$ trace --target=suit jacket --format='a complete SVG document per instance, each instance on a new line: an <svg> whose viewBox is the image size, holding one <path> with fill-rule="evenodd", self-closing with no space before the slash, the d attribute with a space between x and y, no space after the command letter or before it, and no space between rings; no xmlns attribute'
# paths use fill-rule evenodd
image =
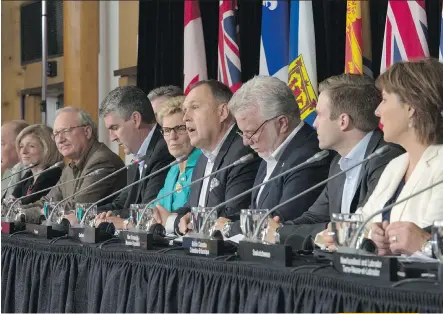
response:
<svg viewBox="0 0 443 314"><path fill-rule="evenodd" d="M28 221L38 221L41 214L40 211L45 201L60 201L65 198L101 179L124 166L124 164L120 157L114 153L104 144L98 141L94 141L84 156L76 164L72 163L64 167L58 184L83 176L99 169L104 169L104 171L98 175L88 177L51 189L49 193L38 201L24 206L26 216ZM76 203L93 203L121 188L126 185L126 171L122 171L116 175L109 178L91 188L87 189L65 202L65 207L69 209L73 209ZM113 201L108 199L103 202Z"/></svg>
<svg viewBox="0 0 443 314"><path fill-rule="evenodd" d="M131 187L122 191L113 202L105 205L98 208L98 212L113 210L115 215L119 215L123 218L129 217L129 209L131 204L146 204L155 199L157 195L163 186L169 169L166 169L158 174ZM159 130L159 126L156 124L144 158L144 164L141 178L147 177L152 173L166 166L174 161L174 157L170 155L165 141ZM127 185L131 184L139 179L139 168L136 163L128 168L127 177Z"/></svg>
<svg viewBox="0 0 443 314"><path fill-rule="evenodd" d="M257 157L251 161L229 168L215 175L210 177L210 181L217 182L219 184L211 189L209 184L206 194L206 207L212 207L231 198L252 187L261 159ZM212 172L231 164L248 154L253 153L253 150L248 146L243 146L243 139L236 133L238 130L236 124L226 138L215 160ZM238 220L240 211L242 209L248 208L251 201L251 195L246 195L218 209L218 217L226 217L232 220ZM176 231L181 217L186 213L191 211L191 207L197 207L199 203L200 192L204 181L200 181L191 187L191 193L185 206L177 210L178 215L175 221L175 227ZM204 176L207 160L207 158L203 153L199 159L192 175L192 182Z"/></svg>
<svg viewBox="0 0 443 314"><path fill-rule="evenodd" d="M16 174L6 179L1 182L2 189L6 187L8 187L12 186L21 180L24 179L25 171L20 171L26 168L22 163L18 163L11 168L12 169L7 169L2 176L3 177L7 177L14 173L16 173ZM2 200L6 197L10 196L14 190L15 187L12 187L5 190L2 195Z"/></svg>
<svg viewBox="0 0 443 314"><path fill-rule="evenodd" d="M41 190L49 188L57 184L59 180L62 173L62 168L57 167L39 175L34 184L34 178L31 170L27 171L23 179L28 178L28 180L21 183L15 187L12 195L16 198L24 197L27 193L29 188L31 187L30 193L35 193ZM37 201L42 197L48 194L50 190L21 199L21 204L28 204Z"/></svg>
<svg viewBox="0 0 443 314"><path fill-rule="evenodd" d="M251 208L266 209L270 209L296 195L308 188L327 178L330 163L332 159L329 155L328 157L324 159L306 166L296 171L290 173L264 186L257 203L259 188L253 191ZM310 125L304 124L303 126L291 140L280 157L276 166L271 174L270 179L302 163L320 151L316 132ZM277 210L274 214L284 220L288 220L297 218L313 204L321 192L323 187L319 188L284 206ZM258 185L262 183L266 175L267 162L263 160L260 165L259 170L255 179L254 185Z"/></svg>
<svg viewBox="0 0 443 314"><path fill-rule="evenodd" d="M290 235L296 233L303 236L309 235L314 236L319 232L325 229L327 224L330 220L332 213L337 213L341 212L341 206L343 190L346 176L342 175L333 180L329 181L316 201L303 215L296 219L291 221L286 221L284 226L280 230L280 239L282 242ZM386 166L391 160L404 152L402 148L396 145L386 143L383 139L383 133L379 130L375 130L368 144L365 154L366 157L382 146L388 145L389 149L382 155L367 162L362 165L359 176L359 181L356 192L352 201L350 211L353 213L359 207L363 206L374 190L383 171ZM339 164L340 155L336 155L331 164L329 172L329 178L341 171Z"/></svg>
<svg viewBox="0 0 443 314"><path fill-rule="evenodd" d="M443 220L443 184L440 184L392 208L390 218L390 222L401 221L407 221L412 222L422 228L426 227L433 224L435 220ZM403 188L397 199L400 200L443 179L443 145L431 145L425 151ZM385 169L373 193L363 208L359 209L357 212L362 213L364 218L376 211L384 207L387 202L393 195L404 176L409 164L409 154L405 153L391 161ZM381 214L374 217L366 226L369 228L372 222L381 222L382 216Z"/></svg>

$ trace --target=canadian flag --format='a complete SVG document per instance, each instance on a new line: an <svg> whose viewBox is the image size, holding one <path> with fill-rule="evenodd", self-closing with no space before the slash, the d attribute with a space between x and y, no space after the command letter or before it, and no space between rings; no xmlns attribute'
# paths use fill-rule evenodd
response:
<svg viewBox="0 0 443 314"><path fill-rule="evenodd" d="M198 1L184 1L184 87L185 95L187 95L192 85L201 80L207 80L207 70L205 48L201 16Z"/></svg>

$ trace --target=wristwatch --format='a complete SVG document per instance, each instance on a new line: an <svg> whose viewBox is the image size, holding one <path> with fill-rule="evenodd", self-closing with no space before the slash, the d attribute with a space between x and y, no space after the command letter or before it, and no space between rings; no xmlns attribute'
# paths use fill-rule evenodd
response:
<svg viewBox="0 0 443 314"><path fill-rule="evenodd" d="M433 241L429 240L423 243L421 248L421 252L427 256L432 258L433 256Z"/></svg>

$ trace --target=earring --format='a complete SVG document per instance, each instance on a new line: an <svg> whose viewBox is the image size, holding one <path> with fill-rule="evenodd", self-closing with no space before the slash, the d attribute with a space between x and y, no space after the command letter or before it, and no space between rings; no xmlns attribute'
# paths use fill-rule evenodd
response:
<svg viewBox="0 0 443 314"><path fill-rule="evenodd" d="M413 126L413 124L412 119L410 119L408 124L408 128L412 128Z"/></svg>

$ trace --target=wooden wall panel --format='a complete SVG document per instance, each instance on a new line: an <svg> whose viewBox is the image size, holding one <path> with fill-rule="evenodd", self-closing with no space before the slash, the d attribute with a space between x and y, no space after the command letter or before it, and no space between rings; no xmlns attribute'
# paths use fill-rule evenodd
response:
<svg viewBox="0 0 443 314"><path fill-rule="evenodd" d="M139 1L119 1L119 69L135 66L137 65L137 39L138 31L139 9Z"/></svg>
<svg viewBox="0 0 443 314"><path fill-rule="evenodd" d="M26 95L24 101L24 119L30 124L40 124L42 123L40 107L41 97L37 95Z"/></svg>

